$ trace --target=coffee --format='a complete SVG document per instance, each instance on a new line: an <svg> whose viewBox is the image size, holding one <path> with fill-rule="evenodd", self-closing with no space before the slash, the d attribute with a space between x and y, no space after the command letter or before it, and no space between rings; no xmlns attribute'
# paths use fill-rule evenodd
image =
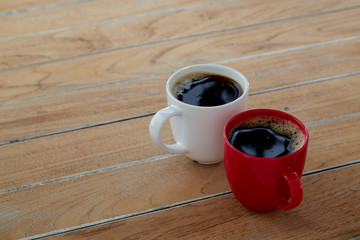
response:
<svg viewBox="0 0 360 240"><path fill-rule="evenodd" d="M233 101L241 96L243 92L242 88L233 80L225 76L204 72L194 72L183 76L177 80L173 87L172 91L174 96L179 100L185 103L197 106L206 106L204 107L216 106L226 104Z"/></svg>
<svg viewBox="0 0 360 240"><path fill-rule="evenodd" d="M250 121L246 122L239 126L230 134L229 141L235 148L247 154L258 157L269 158L284 156L298 150L302 146L304 137L303 135L296 125L286 121L277 119L261 118L257 118Z"/></svg>

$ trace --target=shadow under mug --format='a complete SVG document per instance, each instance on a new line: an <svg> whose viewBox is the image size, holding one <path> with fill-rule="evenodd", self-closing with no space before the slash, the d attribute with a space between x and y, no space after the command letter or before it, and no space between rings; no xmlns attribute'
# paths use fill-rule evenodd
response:
<svg viewBox="0 0 360 240"><path fill-rule="evenodd" d="M303 195L302 185L300 179L301 178L305 162L309 138L308 132L304 124L299 120L290 114L276 110L268 109L255 109L240 113L232 118L226 125L223 132L224 162L227 178L232 191L235 196L243 205L252 210L259 211L270 211L276 209L293 209L301 203ZM234 147L229 141L230 134L239 126L243 123L259 118L274 119L279 120L297 127L303 137L302 145L296 151L284 156L272 158L265 158L253 156L242 152Z"/></svg>
<svg viewBox="0 0 360 240"><path fill-rule="evenodd" d="M232 117L238 113L246 110L249 88L249 84L246 78L239 72L229 67L213 64L200 64L186 67L179 70L170 76L166 84L166 90L168 107L162 109L155 114L150 123L149 128L149 132L152 139L160 148L167 152L175 154L184 154L191 159L203 164L211 164L223 161L222 131L227 121ZM206 107L188 104L178 100L173 94L171 90L173 85L183 76L190 73L199 71L219 75L225 76L235 81L242 88L243 92L241 96L233 101L222 105ZM166 144L161 139L161 129L167 120L170 120L171 130L176 143L174 144Z"/></svg>

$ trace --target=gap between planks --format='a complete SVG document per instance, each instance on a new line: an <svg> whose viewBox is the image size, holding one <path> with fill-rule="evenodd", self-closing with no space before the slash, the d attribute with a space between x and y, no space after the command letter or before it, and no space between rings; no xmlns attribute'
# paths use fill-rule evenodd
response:
<svg viewBox="0 0 360 240"><path fill-rule="evenodd" d="M55 132L53 132L17 139L4 142L0 142L0 147L2 146L19 142L27 141L59 134L90 128L95 127L116 123L145 117L151 116L155 114L155 112L148 113L139 115L131 117L117 119L109 121L90 124L80 126L76 127ZM360 70L356 72L353 72L334 76L321 78L307 81L299 83L292 84L280 87L268 89L256 92L250 93L249 96L257 95L291 88L303 86L317 83L327 81L333 80L341 78L348 77L360 74ZM339 116L334 119L333 118L321 120L309 124L308 122L309 126L322 123L341 119L354 116L358 116L359 113L354 113L349 115ZM1 108L1 103L0 106Z"/></svg>
<svg viewBox="0 0 360 240"><path fill-rule="evenodd" d="M254 23L236 26L205 32L196 33L185 35L161 39L129 45L99 50L91 52L59 58L55 58L50 60L14 66L0 69L0 72L35 66L55 62L69 60L78 58L88 56L110 52L131 48L145 46L165 42L180 40L190 38L217 34L246 28L253 27L291 20L330 14L360 8L360 4L356 6L317 12L282 18L265 21L264 22ZM97 22L62 28L55 29L39 32L31 33L0 39L0 42L17 39L19 38L36 36L65 31L70 30L78 29L90 26L105 24L139 18L181 11L188 10L217 5L226 2L233 2L237 0L227 0L224 1L202 4L195 5L153 12L114 19Z"/></svg>
<svg viewBox="0 0 360 240"><path fill-rule="evenodd" d="M0 103L0 107L6 105L15 104L27 101L35 100L69 93L90 89L95 88L121 84L121 83L138 81L153 77L161 76L171 74L177 70L170 70L172 71L161 72L137 77L133 78L115 81L103 83L92 84L86 85L80 88L74 88L69 90L65 90L42 95L34 97L25 98L3 102L4 103ZM334 44L346 42L360 39L360 35L356 36L317 43L300 46L292 48L284 49L270 52L251 55L238 58L230 59L211 63L215 64L226 64L235 62L248 60L258 58L287 53L318 47ZM357 75L360 71L355 72L331 77L327 77L332 79L347 76ZM323 80L319 80L322 81L327 80L327 78ZM317 80L311 80L314 81L319 81ZM267 89L263 91L268 91ZM2 71L0 68L0 72Z"/></svg>
<svg viewBox="0 0 360 240"><path fill-rule="evenodd" d="M59 28L31 33L28 33L10 37L2 38L1 37L0 42L17 39L19 38L30 37L65 31L84 28L84 27L101 25L110 23L119 22L146 17L165 14L194 9L211 6L219 5L225 3L229 3L239 1L237 0L223 0L221 1L213 2L193 5L167 9L163 10L150 12L146 13L137 14L129 16L110 19L93 22L66 27ZM348 7L346 8L351 8L355 7L356 8L360 7L360 6L356 5L357 6Z"/></svg>
<svg viewBox="0 0 360 240"><path fill-rule="evenodd" d="M40 11L53 8L68 6L77 4L82 3L96 1L94 0L74 0L74 1L58 3L51 4L40 6L33 7L24 9L20 9L11 11L5 12L0 13L0 17L4 16L8 16L18 14L27 13L36 11Z"/></svg>
<svg viewBox="0 0 360 240"><path fill-rule="evenodd" d="M70 227L56 230L49 232L39 234L19 239L22 240L30 240L39 239L75 231L88 228L102 225L111 223L125 220L131 218L145 215L150 214L169 209L183 206L210 199L227 195L232 193L230 190L209 195L205 196L196 198L178 202L162 206L132 213L109 218ZM352 166L360 164L360 159L349 162L332 166L304 172L302 176L307 176L338 169Z"/></svg>
<svg viewBox="0 0 360 240"><path fill-rule="evenodd" d="M160 155L125 163L118 164L96 169L91 170L77 173L56 178L38 182L23 185L6 189L0 190L0 195L32 188L55 183L83 177L88 176L94 174L102 173L115 170L122 168L143 164L157 161L161 160L175 156L174 154L164 154ZM360 112L356 112L358 113L353 113L335 117L321 120L307 123L304 125L308 126L312 126L348 118L360 116ZM324 168L309 171L303 174L304 176L321 171L325 171L331 169L335 169L339 166L345 166L350 164L356 163L360 160L356 160L356 161L332 166Z"/></svg>
<svg viewBox="0 0 360 240"><path fill-rule="evenodd" d="M44 134L27 137L14 140L11 140L7 142L0 142L0 147L4 145L31 140L33 140L39 138L46 137L59 134L66 133L89 128L102 126L105 125L117 123L140 118L151 116L155 114L155 112L151 112L153 113L148 113L130 117L122 118L114 120L103 122L93 124L89 124L76 127L59 131L55 132L52 132Z"/></svg>

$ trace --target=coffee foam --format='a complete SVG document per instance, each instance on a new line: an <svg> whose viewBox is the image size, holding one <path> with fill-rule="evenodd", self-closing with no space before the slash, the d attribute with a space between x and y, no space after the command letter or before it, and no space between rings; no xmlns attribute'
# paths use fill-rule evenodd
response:
<svg viewBox="0 0 360 240"><path fill-rule="evenodd" d="M291 152L293 152L297 151L303 146L305 138L304 134L302 132L297 125L287 120L286 120L265 116L263 117L259 117L248 120L236 127L236 129L243 128L249 128L264 127L269 128L276 133L291 138L292 140Z"/></svg>
<svg viewBox="0 0 360 240"><path fill-rule="evenodd" d="M206 72L198 71L200 72L192 72L184 75L177 79L172 86L171 90L172 94L176 97L180 94L184 92L184 90L189 90L190 87L192 82L206 77L214 75L214 73Z"/></svg>

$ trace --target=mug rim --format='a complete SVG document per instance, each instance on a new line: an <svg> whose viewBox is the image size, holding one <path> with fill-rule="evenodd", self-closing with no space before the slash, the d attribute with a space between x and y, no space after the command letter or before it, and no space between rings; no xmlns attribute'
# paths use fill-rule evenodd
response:
<svg viewBox="0 0 360 240"><path fill-rule="evenodd" d="M304 123L294 116L288 113L279 110L273 109L250 109L252 110L247 110L239 113L232 117L225 125L223 131L223 138L226 145L230 147L232 151L236 151L238 153L254 159L254 160L275 161L280 161L285 159L290 158L295 155L307 148L308 143L309 139L309 133ZM278 157L268 158L260 157L251 155L243 152L234 147L229 141L228 136L240 123L235 124L235 125L232 129L228 129L230 125L237 120L244 115L250 115L250 117L245 119L246 120L252 119L256 117L263 117L261 116L270 117L277 117L286 116L286 120L290 121L298 126L300 131L304 134L304 141L301 147L295 151L289 154L282 156Z"/></svg>
<svg viewBox="0 0 360 240"><path fill-rule="evenodd" d="M198 64L194 65L190 65L182 68L173 73L168 79L166 85L166 90L167 94L172 100L185 107L197 109L211 109L222 108L226 106L231 105L243 100L248 95L249 89L249 82L243 74L237 70L233 68L222 65L216 64ZM190 69L199 69L195 71L203 71L228 77L235 81L239 84L243 91L242 95L236 99L232 101L225 104L214 106L198 106L186 103L180 101L172 94L171 89L173 82L180 77L184 75L191 72ZM232 78L234 77L229 77L229 74L225 74L219 73L218 69L224 69L227 71L231 72L236 75L238 75L240 80ZM208 69L203 70L207 67ZM184 74L180 73L185 72Z"/></svg>

